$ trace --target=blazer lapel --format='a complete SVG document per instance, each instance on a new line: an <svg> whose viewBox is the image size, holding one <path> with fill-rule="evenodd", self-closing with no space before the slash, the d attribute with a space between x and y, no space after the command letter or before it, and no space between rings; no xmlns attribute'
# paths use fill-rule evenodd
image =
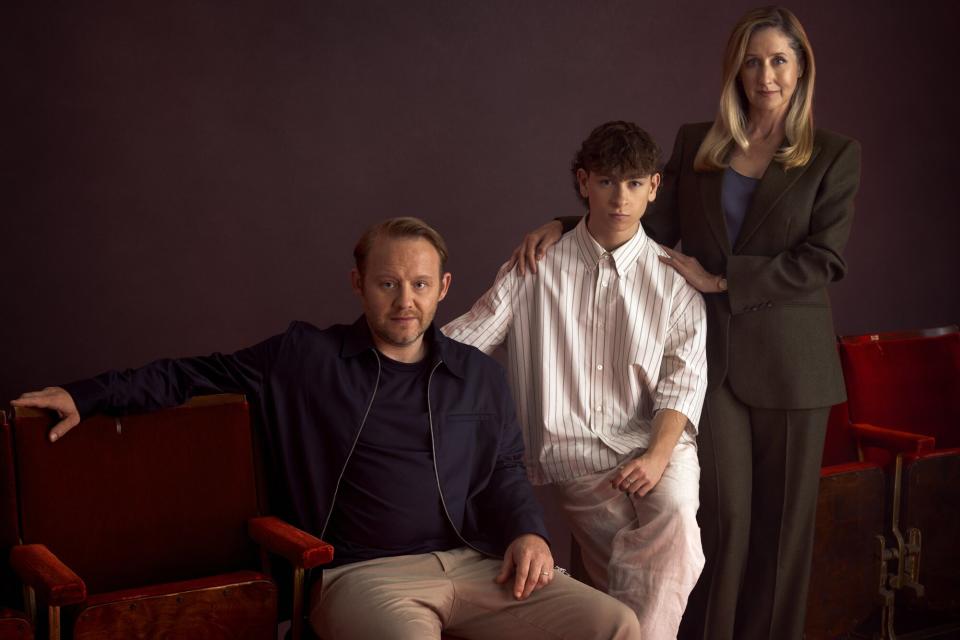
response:
<svg viewBox="0 0 960 640"><path fill-rule="evenodd" d="M781 163L775 160L770 162L754 194L743 223L738 237L733 248L734 252L739 252L745 244L761 225L782 197L805 172L812 164L819 152L819 147L815 147L810 160L806 165L785 171Z"/></svg>
<svg viewBox="0 0 960 640"><path fill-rule="evenodd" d="M721 206L721 195L723 171L709 171L697 173L702 203L702 207L708 223L724 255L728 255L732 252Z"/></svg>

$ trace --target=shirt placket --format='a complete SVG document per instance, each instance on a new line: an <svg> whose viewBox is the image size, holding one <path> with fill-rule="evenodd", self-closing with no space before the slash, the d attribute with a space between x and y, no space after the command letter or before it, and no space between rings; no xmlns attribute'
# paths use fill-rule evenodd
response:
<svg viewBox="0 0 960 640"><path fill-rule="evenodd" d="M607 342L608 321L607 314L610 307L610 298L615 273L612 256L606 251L599 259L593 298L593 329L590 342L588 346L591 360L589 374L592 412L591 431L602 438L612 413L612 409L609 405L609 398L605 397L605 377L608 372L608 365L604 346Z"/></svg>

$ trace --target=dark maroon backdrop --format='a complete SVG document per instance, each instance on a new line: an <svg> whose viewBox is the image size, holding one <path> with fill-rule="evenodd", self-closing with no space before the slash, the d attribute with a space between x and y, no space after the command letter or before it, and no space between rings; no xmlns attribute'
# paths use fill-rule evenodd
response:
<svg viewBox="0 0 960 640"><path fill-rule="evenodd" d="M5 303L0 318L0 401L26 390L160 357L238 348L280 330L294 317L322 324L353 319L359 311L346 282L352 243L365 226L387 216L417 214L439 227L451 246L454 286L438 315L444 321L463 311L481 293L523 232L551 216L579 211L567 179L568 158L592 126L609 119L633 119L647 128L667 151L679 124L714 117L722 51L729 27L751 3L614 1L336 2L23 2L3 16L2 245L1 272ZM957 243L955 87L956 10L951 2L897 3L810 1L793 3L814 44L818 61L817 124L857 137L863 144L863 177L855 226L847 254L851 275L832 289L839 333L935 326L959 320Z"/></svg>
<svg viewBox="0 0 960 640"><path fill-rule="evenodd" d="M718 94L720 55L729 27L750 3L605 1L601 2L233 2L137 3L109 0L98 2L28 2L8 15L2 47L4 88L2 275L6 304L1 315L0 400L36 387L162 356L234 349L275 332L295 317L321 324L350 319L358 312L346 280L352 244L363 227L385 216L419 214L445 233L451 248L454 286L439 315L443 321L468 308L525 230L554 215L579 211L566 175L570 154L593 125L612 118L632 119L644 125L668 151L679 123L712 118ZM960 320L955 193L958 143L952 73L955 11L949 2L923 4L923 12L868 2L837 3L820 0L792 4L812 37L818 60L817 124L857 137L863 142L863 177L856 223L847 253L851 275L833 288L838 331L845 333L930 326Z"/></svg>

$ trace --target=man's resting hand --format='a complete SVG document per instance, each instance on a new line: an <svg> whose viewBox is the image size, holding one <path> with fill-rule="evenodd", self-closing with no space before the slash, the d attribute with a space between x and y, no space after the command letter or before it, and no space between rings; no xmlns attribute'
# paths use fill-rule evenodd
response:
<svg viewBox="0 0 960 640"><path fill-rule="evenodd" d="M508 580L511 573L515 574L513 593L515 598L519 600L526 599L532 592L548 585L554 579L554 561L549 547L543 538L534 534L525 534L514 539L505 552L501 570L495 579L498 584L505 584Z"/></svg>
<svg viewBox="0 0 960 640"><path fill-rule="evenodd" d="M11 401L12 405L18 407L30 407L55 411L58 415L60 420L47 435L52 443L61 437L80 422L80 416L74 401L70 394L64 389L60 387L47 387L40 391L28 392L21 395L18 399Z"/></svg>

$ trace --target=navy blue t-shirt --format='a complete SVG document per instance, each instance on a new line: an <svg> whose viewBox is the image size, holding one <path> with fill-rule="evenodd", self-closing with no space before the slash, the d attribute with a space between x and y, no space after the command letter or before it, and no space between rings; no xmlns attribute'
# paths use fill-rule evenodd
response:
<svg viewBox="0 0 960 640"><path fill-rule="evenodd" d="M335 561L327 568L369 559L446 550L462 545L444 514L434 468L427 405L427 384L432 362L430 358L411 364L396 362L379 353L381 364L380 382L368 416L342 478L325 538L336 548Z"/></svg>

